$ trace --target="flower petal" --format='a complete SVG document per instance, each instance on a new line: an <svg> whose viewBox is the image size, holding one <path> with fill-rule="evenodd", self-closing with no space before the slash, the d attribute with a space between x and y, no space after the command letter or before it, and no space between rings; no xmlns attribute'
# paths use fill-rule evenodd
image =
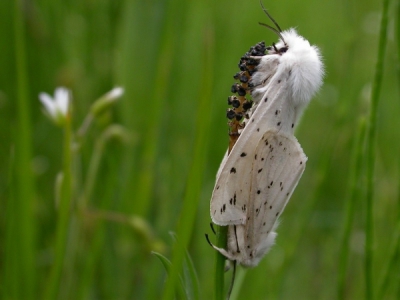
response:
<svg viewBox="0 0 400 300"><path fill-rule="evenodd" d="M61 87L60 87L55 90L55 99L56 105L58 112L64 116L68 113L69 97L69 90L65 88Z"/></svg>
<svg viewBox="0 0 400 300"><path fill-rule="evenodd" d="M51 96L46 93L43 93L43 92L39 94L39 99L42 103L45 109L50 116L54 118L56 115L56 106L54 101L51 97Z"/></svg>

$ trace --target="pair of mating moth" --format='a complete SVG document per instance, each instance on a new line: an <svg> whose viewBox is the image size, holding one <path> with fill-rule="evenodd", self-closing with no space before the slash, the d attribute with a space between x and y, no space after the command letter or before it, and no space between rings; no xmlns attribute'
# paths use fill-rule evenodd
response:
<svg viewBox="0 0 400 300"><path fill-rule="evenodd" d="M260 23L277 33L280 39L270 47L265 47L263 42L251 48L241 59L239 66L241 71L233 77L241 82L232 86L232 91L239 95L228 97L228 103L234 107L227 111L230 129L230 145L217 173L217 177L211 200L210 212L213 223L222 226L228 226L228 236L226 249L211 245L228 259L247 267L255 267L274 243L278 218L282 213L296 186L305 168L307 158L294 135L294 129L298 122L303 111L322 84L324 69L319 48L313 46L293 29L283 31L265 9L262 8L277 28ZM247 94L251 94L252 102L246 99Z"/></svg>

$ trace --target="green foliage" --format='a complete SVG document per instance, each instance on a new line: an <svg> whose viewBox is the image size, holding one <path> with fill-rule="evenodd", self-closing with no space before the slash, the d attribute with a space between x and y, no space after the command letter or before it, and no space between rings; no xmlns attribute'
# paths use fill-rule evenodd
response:
<svg viewBox="0 0 400 300"><path fill-rule="evenodd" d="M0 292L3 299L168 299L187 296L179 293L181 278L185 290L189 281L195 298L208 299L229 289L231 271L215 279L215 251L205 242L205 232L215 241L210 229L209 202L217 169L227 147L226 101L240 57L252 45L262 40L269 44L277 40L276 35L257 24L267 21L257 1L110 1L76 1L0 1L0 66L0 140ZM375 298L396 299L399 295L400 238L399 171L400 128L399 73L400 34L397 1L389 1L388 33L383 37L386 51L378 50L382 4L376 1L350 2L304 0L263 2L282 28L297 27L299 33L321 48L327 73L323 87L304 114L296 135L308 157L307 168L282 217L276 244L258 267L245 271L238 269L236 286L232 292L233 299L336 299L338 295L343 299ZM39 92L52 93L60 85L72 90L73 100L69 129L56 127L43 113L38 97ZM116 102L94 102L102 95L116 86L125 87L124 96ZM371 89L375 76L378 54L381 64L380 90L375 87L371 106ZM367 136L359 126L360 119L369 119L372 108L374 133L370 133L370 120L366 123ZM169 276L156 257L168 264ZM176 242L170 240L169 231L177 232ZM366 233L369 253L365 256Z"/></svg>

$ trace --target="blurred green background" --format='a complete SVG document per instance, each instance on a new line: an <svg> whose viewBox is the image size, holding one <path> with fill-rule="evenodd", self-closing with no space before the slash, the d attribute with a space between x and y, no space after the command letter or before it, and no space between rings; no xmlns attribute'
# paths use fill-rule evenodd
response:
<svg viewBox="0 0 400 300"><path fill-rule="evenodd" d="M214 250L205 242L204 233L210 234L209 202L217 170L228 143L226 111L227 99L240 56L256 43L263 40L270 45L278 37L257 22L268 22L257 1L185 1L181 0L157 1L72 0L68 1L0 1L0 140L0 293L3 299L37 299L50 295L53 288L57 299L157 299L163 295L167 272L151 251L157 251L171 259L174 241L169 232L175 232L192 258L197 273L201 299L208 299L214 295ZM305 1L263 1L266 7L282 28L296 27L299 33L321 49L326 67L325 84L304 114L295 134L309 158L306 170L281 219L276 244L258 267L247 271L238 299L338 299L358 299L365 296L365 156L354 154L361 119L368 116L371 90L377 56L380 15L383 4L378 1ZM378 299L400 299L399 214L399 130L400 122L398 39L398 1L390 1L387 48L385 55L383 82L378 111L375 175L373 273L374 291ZM116 86L124 86L125 94L115 106L98 118L88 134L74 163L72 207L68 222L68 235L64 237L67 246L58 284L50 279L55 256L56 228L60 212L55 207L55 178L63 166L63 130L53 125L43 113L37 94L43 91L52 94L57 85L68 87L73 93L73 129L79 128L93 101ZM87 211L103 212L103 217L95 218L77 209L77 200L83 189L98 138L109 125L117 123L126 127L131 137L130 142L112 141L105 146ZM349 245L344 290L339 294L337 281L341 256L342 236L349 201L354 201ZM227 272L227 286L231 274Z"/></svg>

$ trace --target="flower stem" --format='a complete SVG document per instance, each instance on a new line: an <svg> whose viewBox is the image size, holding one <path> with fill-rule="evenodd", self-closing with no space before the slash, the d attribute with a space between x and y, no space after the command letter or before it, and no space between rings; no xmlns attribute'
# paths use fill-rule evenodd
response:
<svg viewBox="0 0 400 300"><path fill-rule="evenodd" d="M63 165L63 177L61 189L60 202L58 208L58 215L56 231L56 239L55 244L54 259L47 288L44 299L53 299L57 298L64 261L66 250L68 231L71 215L72 182L72 137L71 120L70 115L67 115L64 130L64 142Z"/></svg>

